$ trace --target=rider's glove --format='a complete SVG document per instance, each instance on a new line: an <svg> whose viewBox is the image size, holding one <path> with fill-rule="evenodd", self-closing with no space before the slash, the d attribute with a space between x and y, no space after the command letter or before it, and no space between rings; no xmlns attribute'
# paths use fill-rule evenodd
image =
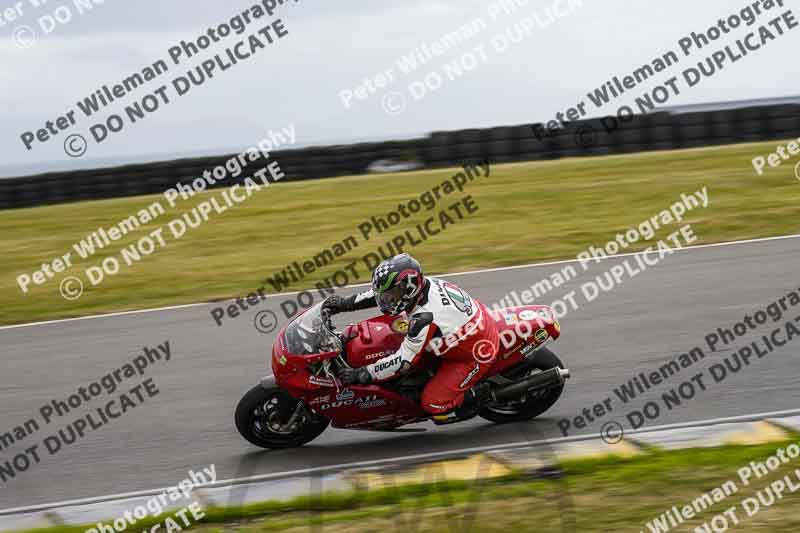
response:
<svg viewBox="0 0 800 533"><path fill-rule="evenodd" d="M344 385L357 384L365 385L372 382L372 377L364 366L360 368L352 369L344 369L340 371L339 378Z"/></svg>
<svg viewBox="0 0 800 533"><path fill-rule="evenodd" d="M343 298L338 295L331 295L322 303L322 310L326 312L330 315L339 314L337 313L352 311L352 304L349 298Z"/></svg>

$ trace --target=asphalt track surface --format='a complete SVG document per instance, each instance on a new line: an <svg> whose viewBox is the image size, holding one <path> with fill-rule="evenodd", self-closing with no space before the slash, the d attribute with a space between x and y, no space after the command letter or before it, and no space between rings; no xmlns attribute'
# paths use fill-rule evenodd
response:
<svg viewBox="0 0 800 533"><path fill-rule="evenodd" d="M734 323L799 287L800 237L679 251L589 303L579 295L580 308L562 317L562 337L551 347L573 372L564 396L552 410L531 423L497 426L479 419L442 428L423 423L424 433L378 433L329 429L311 444L295 450L263 451L247 444L234 429L232 413L242 394L269 372L268 354L275 335L259 333L252 324L255 314L268 308L279 312L280 295L217 327L212 321L208 305L0 329L3 358L0 431L5 432L37 414L39 407L54 398L62 399L141 353L142 347L170 341L172 360L146 370L159 387L160 394L51 457L43 451L41 461L0 488L0 509L170 486L185 477L187 471L215 464L219 480L361 461L562 436L556 422L613 395L612 390L641 371L650 371L697 345L705 349L704 336L720 327L732 328ZM647 424L658 425L797 408L800 391L800 338L787 345ZM566 265L557 264L445 276L488 304L512 290L521 291ZM615 419L625 424L625 414L691 377L689 370L627 405L613 399L614 412L569 435L597 434L604 423ZM595 265L575 279L536 302L547 304L591 279L627 258L614 258ZM800 314L799 308L776 324L769 323L697 364L698 372L745 344ZM2 463L74 419L67 415L0 454Z"/></svg>

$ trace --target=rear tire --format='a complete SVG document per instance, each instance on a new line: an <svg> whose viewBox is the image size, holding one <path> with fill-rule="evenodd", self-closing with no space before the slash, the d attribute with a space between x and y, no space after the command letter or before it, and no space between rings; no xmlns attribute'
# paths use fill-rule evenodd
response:
<svg viewBox="0 0 800 533"><path fill-rule="evenodd" d="M314 415L305 410L292 427L284 429L280 427L288 422L297 405L298 401L281 388L277 387L265 388L259 385L249 390L240 401L235 411L235 424L240 434L251 443L262 448L271 449L298 447L316 438L327 428L330 422L328 419Z"/></svg>
<svg viewBox="0 0 800 533"><path fill-rule="evenodd" d="M544 413L557 402L564 390L564 383L558 386L526 396L524 401L482 406L479 412L479 416L487 420L498 423L516 422L530 420ZM541 348L536 352L532 361L535 370L545 371L556 367L564 369L564 365L554 353L546 348ZM513 373L513 369L505 375L508 376ZM527 376L531 372L526 372Z"/></svg>

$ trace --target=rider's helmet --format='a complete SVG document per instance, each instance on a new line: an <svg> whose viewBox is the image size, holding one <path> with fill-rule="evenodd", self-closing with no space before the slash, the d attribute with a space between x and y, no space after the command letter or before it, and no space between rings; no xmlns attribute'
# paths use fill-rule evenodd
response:
<svg viewBox="0 0 800 533"><path fill-rule="evenodd" d="M415 307L422 297L425 280L420 264L409 254L402 253L380 263L373 273L372 286L377 302L383 314L398 315L404 312L409 312Z"/></svg>

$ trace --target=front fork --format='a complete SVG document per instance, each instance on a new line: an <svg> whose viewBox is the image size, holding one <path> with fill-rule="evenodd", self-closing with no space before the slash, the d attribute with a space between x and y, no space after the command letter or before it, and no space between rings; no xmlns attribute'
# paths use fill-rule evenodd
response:
<svg viewBox="0 0 800 533"><path fill-rule="evenodd" d="M305 403L301 400L298 400L295 408L292 414L287 422L281 426L281 431L292 431L294 425L297 421L305 407Z"/></svg>

